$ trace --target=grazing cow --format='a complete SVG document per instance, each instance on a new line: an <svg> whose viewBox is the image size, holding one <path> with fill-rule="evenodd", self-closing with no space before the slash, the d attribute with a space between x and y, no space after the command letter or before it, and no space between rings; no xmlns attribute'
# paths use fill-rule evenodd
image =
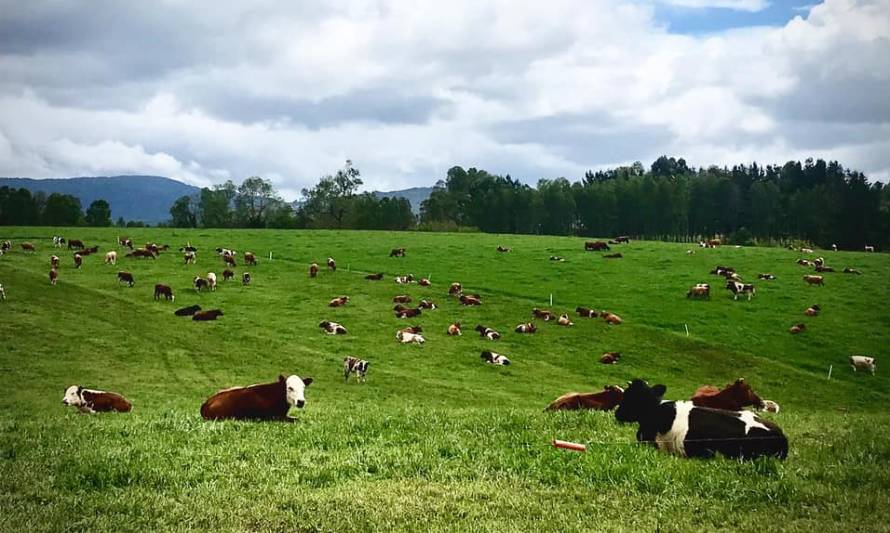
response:
<svg viewBox="0 0 890 533"><path fill-rule="evenodd" d="M422 314L421 308L408 308L406 309L400 309L395 311L395 316L398 318L411 318L419 316Z"/></svg>
<svg viewBox="0 0 890 533"><path fill-rule="evenodd" d="M776 276L770 273L762 273L758 275L758 279L767 281L771 281L776 279Z"/></svg>
<svg viewBox="0 0 890 533"><path fill-rule="evenodd" d="M500 245L497 246L497 251L503 253L508 253L512 251L512 248L504 247Z"/></svg>
<svg viewBox="0 0 890 533"><path fill-rule="evenodd" d="M329 307L338 307L345 306L349 300L349 296L340 296L333 299L329 302Z"/></svg>
<svg viewBox="0 0 890 533"><path fill-rule="evenodd" d="M344 358L344 381L348 383L350 374L354 374L360 383L365 383L367 370L368 370L369 362L353 356L348 356Z"/></svg>
<svg viewBox="0 0 890 533"><path fill-rule="evenodd" d="M25 242L20 245L20 246L23 251L23 252L27 252L36 253L36 249L34 245L29 242Z"/></svg>
<svg viewBox="0 0 890 533"><path fill-rule="evenodd" d="M80 412L94 414L98 412L130 412L132 408L132 403L118 393L87 389L77 385L73 385L66 389L62 402L64 405L76 407Z"/></svg>
<svg viewBox="0 0 890 533"><path fill-rule="evenodd" d="M184 307L176 310L174 313L177 316L191 316L193 315L202 309L199 305L191 305L193 306Z"/></svg>
<svg viewBox="0 0 890 533"><path fill-rule="evenodd" d="M136 249L125 255L128 257L135 257L133 258L149 257L156 260L156 255L149 250L145 249Z"/></svg>
<svg viewBox="0 0 890 533"><path fill-rule="evenodd" d="M319 325L327 334L332 335L343 335L347 334L346 328L339 324L334 322L328 321L322 321Z"/></svg>
<svg viewBox="0 0 890 533"><path fill-rule="evenodd" d="M797 265L809 267L810 266L814 266L814 264L810 261L806 259L801 258L796 261Z"/></svg>
<svg viewBox="0 0 890 533"><path fill-rule="evenodd" d="M195 264L196 262L196 253L191 251L189 251L184 254L183 259L184 257L184 262L186 265L191 264Z"/></svg>
<svg viewBox="0 0 890 533"><path fill-rule="evenodd" d="M870 245L865 245L864 250L866 252L873 252L875 251L874 246Z"/></svg>
<svg viewBox="0 0 890 533"><path fill-rule="evenodd" d="M223 279L224 281L228 281L234 279L235 275L233 271L229 269L225 269L223 272Z"/></svg>
<svg viewBox="0 0 890 533"><path fill-rule="evenodd" d="M563 258L564 257L552 255L549 258L550 261L563 262L566 260Z"/></svg>
<svg viewBox="0 0 890 533"><path fill-rule="evenodd" d="M451 295L449 296L460 295L462 291L462 287L461 283L458 282L454 282L450 284L448 294Z"/></svg>
<svg viewBox="0 0 890 533"><path fill-rule="evenodd" d="M603 364L617 364L619 361L621 356L620 352L605 352L601 357L599 361Z"/></svg>
<svg viewBox="0 0 890 533"><path fill-rule="evenodd" d="M201 416L206 420L236 419L294 421L287 413L291 407L303 408L305 404L305 390L314 380L310 377L301 378L295 374L288 377L280 375L276 382L224 389L219 391L205 401L200 410Z"/></svg>
<svg viewBox="0 0 890 533"><path fill-rule="evenodd" d="M51 258L51 268L59 268L60 266L60 259L57 255L52 255Z"/></svg>
<svg viewBox="0 0 890 533"><path fill-rule="evenodd" d="M621 258L624 256L620 253L610 253L612 254L607 254L603 255L603 258L610 259Z"/></svg>
<svg viewBox="0 0 890 533"><path fill-rule="evenodd" d="M571 326L575 325L571 321L568 315L564 313L564 314L560 315L557 321L557 324L563 326Z"/></svg>
<svg viewBox="0 0 890 533"><path fill-rule="evenodd" d="M497 340L501 337L500 333L493 329L482 325L477 325L475 330L480 333L480 337L486 338L490 340Z"/></svg>
<svg viewBox="0 0 890 533"><path fill-rule="evenodd" d="M505 356L494 352L488 351L482 351L480 356L482 360L489 364L500 365L510 365L510 360Z"/></svg>
<svg viewBox="0 0 890 533"><path fill-rule="evenodd" d="M249 286L252 280L251 274L247 272L246 272L242 274L242 285L244 286Z"/></svg>
<svg viewBox="0 0 890 533"><path fill-rule="evenodd" d="M107 264L116 265L117 256L117 252L115 251L110 251L105 254L105 256L104 263Z"/></svg>
<svg viewBox="0 0 890 533"><path fill-rule="evenodd" d="M599 316L599 312L593 309L588 308L584 307L576 307L576 312L580 317L591 318L596 318Z"/></svg>
<svg viewBox="0 0 890 533"><path fill-rule="evenodd" d="M418 306L423 309L430 310L435 310L437 307L435 303L429 300L423 299L419 302Z"/></svg>
<svg viewBox="0 0 890 533"><path fill-rule="evenodd" d="M749 411L729 411L696 406L690 401L663 401L662 397L666 391L665 384L652 387L637 378L627 388L616 411L616 418L619 422L640 424L637 433L637 441L650 443L658 449L684 457L710 458L718 454L731 458L752 459L762 456L772 456L782 459L787 457L789 442L779 427Z"/></svg>
<svg viewBox="0 0 890 533"><path fill-rule="evenodd" d="M746 407L751 406L765 410L765 402L753 390L744 378L739 378L733 383L729 384L722 390L712 385L704 385L697 389L690 400L696 406L733 411L739 411Z"/></svg>
<svg viewBox="0 0 890 533"><path fill-rule="evenodd" d="M132 287L136 284L132 273L125 271L119 271L117 274L117 279L119 283L125 283L128 287Z"/></svg>
<svg viewBox="0 0 890 533"><path fill-rule="evenodd" d="M792 334L797 334L802 332L806 329L806 325L803 323L797 323L790 328L789 331Z"/></svg>
<svg viewBox="0 0 890 533"><path fill-rule="evenodd" d="M158 301L163 294L164 299L175 303L175 296L170 286L163 284L156 284L154 287L154 299Z"/></svg>
<svg viewBox="0 0 890 533"><path fill-rule="evenodd" d="M196 291L199 292L203 289L208 287L208 281L198 276L193 279L193 285Z"/></svg>
<svg viewBox="0 0 890 533"><path fill-rule="evenodd" d="M875 375L876 365L875 357L856 355L849 356L849 361L854 372L860 369L869 370L872 375Z"/></svg>
<svg viewBox="0 0 890 533"><path fill-rule="evenodd" d="M457 322L449 325L449 326L446 332L448 336L461 336L461 322Z"/></svg>
<svg viewBox="0 0 890 533"><path fill-rule="evenodd" d="M849 274L861 275L861 271L857 270L859 269L849 267L845 267L842 273Z"/></svg>
<svg viewBox="0 0 890 533"><path fill-rule="evenodd" d="M556 319L556 317L551 311L547 310L541 310L537 308L533 308L532 313L533 318L542 320L546 321L550 321Z"/></svg>
<svg viewBox="0 0 890 533"><path fill-rule="evenodd" d="M421 278L418 282L419 285L422 286L427 287L431 286L431 283L429 279L427 278Z"/></svg>
<svg viewBox="0 0 890 533"><path fill-rule="evenodd" d="M815 270L817 272L823 273L824 272L835 272L834 268L822 265L816 265Z"/></svg>
<svg viewBox="0 0 890 533"><path fill-rule="evenodd" d="M196 311L192 316L192 321L214 321L220 316L224 316L223 311L218 309L211 310L201 311Z"/></svg>
<svg viewBox="0 0 890 533"><path fill-rule="evenodd" d="M406 249L404 248L396 248L391 250L389 257L405 257L406 253Z"/></svg>
<svg viewBox="0 0 890 533"><path fill-rule="evenodd" d="M613 313L604 311L601 315L605 322L611 325L619 325L623 323L623 321L621 317Z"/></svg>
<svg viewBox="0 0 890 533"><path fill-rule="evenodd" d="M545 411L568 410L589 410L610 411L619 405L623 397L624 391L621 387L613 385L606 385L602 391L594 393L581 393L575 392L564 394L549 404Z"/></svg>
<svg viewBox="0 0 890 533"><path fill-rule="evenodd" d="M398 295L392 298L393 303L410 303L412 300L411 296L405 295Z"/></svg>
<svg viewBox="0 0 890 533"><path fill-rule="evenodd" d="M85 246L83 242L83 241L76 239L69 239L67 245L68 250L75 249L83 249Z"/></svg>
<svg viewBox="0 0 890 533"><path fill-rule="evenodd" d="M737 301L739 294L746 294L749 302L757 290L755 289L754 284L747 284L733 280L727 280L725 288L729 290L733 293L733 299Z"/></svg>
<svg viewBox="0 0 890 533"><path fill-rule="evenodd" d="M817 316L821 312L821 308L818 304L814 304L806 309L804 314L807 316L811 316L813 317Z"/></svg>
<svg viewBox="0 0 890 533"><path fill-rule="evenodd" d="M315 278L317 276L318 272L319 269L317 264L315 263L311 263L309 269L309 275L311 278Z"/></svg>
<svg viewBox="0 0 890 533"><path fill-rule="evenodd" d="M468 295L460 295L459 300L462 305L469 306L477 306L481 305L481 300L477 297L472 296Z"/></svg>
<svg viewBox="0 0 890 533"><path fill-rule="evenodd" d="M226 266L234 267L238 266L236 264L235 257L234 255L226 254L222 256L222 257Z"/></svg>
<svg viewBox="0 0 890 533"><path fill-rule="evenodd" d="M525 323L517 325L514 331L518 333L525 333L532 334L537 331L536 325L530 322L529 323Z"/></svg>
<svg viewBox="0 0 890 533"><path fill-rule="evenodd" d="M819 275L806 275L802 277L808 285L824 285L824 277Z"/></svg>
<svg viewBox="0 0 890 533"><path fill-rule="evenodd" d="M806 254L810 254L814 253L814 250L810 248L802 247L800 250L800 252Z"/></svg>
<svg viewBox="0 0 890 533"><path fill-rule="evenodd" d="M79 253L75 253L73 257L75 268L80 269L82 265L83 260L82 257Z"/></svg>
<svg viewBox="0 0 890 533"><path fill-rule="evenodd" d="M585 251L610 251L610 248L606 242L600 241L586 241L585 244Z"/></svg>
<svg viewBox="0 0 890 533"><path fill-rule="evenodd" d="M257 259L254 253L250 252L245 252L244 255L244 261L246 265L255 266L257 265Z"/></svg>
<svg viewBox="0 0 890 533"><path fill-rule="evenodd" d="M687 293L686 298L705 298L710 299L710 288L709 284L703 283L699 283L692 287Z"/></svg>
<svg viewBox="0 0 890 533"><path fill-rule="evenodd" d="M49 279L52 286L56 285L58 277L58 273L56 269L52 268L49 273Z"/></svg>
<svg viewBox="0 0 890 533"><path fill-rule="evenodd" d="M217 277L215 273L211 272L209 272L206 277L207 284L211 291L215 291L215 290L217 286Z"/></svg>
<svg viewBox="0 0 890 533"><path fill-rule="evenodd" d="M380 273L366 275L364 279L369 280L377 281L382 280L384 277L384 273L380 272Z"/></svg>
<svg viewBox="0 0 890 533"><path fill-rule="evenodd" d="M399 342L403 344L407 344L414 343L420 345L424 344L425 340L421 334L418 334L400 330L396 333L396 337Z"/></svg>

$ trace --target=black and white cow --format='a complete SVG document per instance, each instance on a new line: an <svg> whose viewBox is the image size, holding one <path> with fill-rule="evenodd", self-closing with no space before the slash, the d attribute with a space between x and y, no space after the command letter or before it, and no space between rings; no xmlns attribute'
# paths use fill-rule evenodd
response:
<svg viewBox="0 0 890 533"><path fill-rule="evenodd" d="M482 360L489 364L500 365L510 365L510 360L505 356L494 352L488 351L482 351L480 356Z"/></svg>
<svg viewBox="0 0 890 533"><path fill-rule="evenodd" d="M734 296L733 300L737 300L740 294L746 294L749 302L755 293L755 288L753 284L748 284L733 280L727 279L726 288L732 292Z"/></svg>
<svg viewBox="0 0 890 533"><path fill-rule="evenodd" d="M0 284L0 300L6 300L6 295L5 290L2 284Z"/></svg>
<svg viewBox="0 0 890 533"><path fill-rule="evenodd" d="M347 383L351 374L354 374L361 383L365 383L367 370L368 370L369 362L356 357L348 356L344 358L344 379Z"/></svg>
<svg viewBox="0 0 890 533"><path fill-rule="evenodd" d="M346 328L339 324L334 322L328 321L322 321L319 325L327 334L332 335L343 335L347 334Z"/></svg>
<svg viewBox="0 0 890 533"><path fill-rule="evenodd" d="M635 379L624 392L623 398L616 411L616 419L620 422L639 424L636 440L652 444L657 449L685 457L711 458L718 453L730 458L752 459L762 456L773 456L783 460L788 454L788 440L778 426L750 411L729 411L696 406L690 401L663 401L662 397L666 391L666 385L649 386L645 381Z"/></svg>
<svg viewBox="0 0 890 533"><path fill-rule="evenodd" d="M475 330L480 333L480 337L486 338L490 340L497 340L501 337L500 333L493 329L483 325L477 325Z"/></svg>

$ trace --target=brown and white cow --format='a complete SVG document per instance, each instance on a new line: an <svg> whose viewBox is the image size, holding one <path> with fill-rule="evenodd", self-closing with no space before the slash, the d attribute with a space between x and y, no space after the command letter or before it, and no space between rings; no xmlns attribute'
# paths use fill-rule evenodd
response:
<svg viewBox="0 0 890 533"><path fill-rule="evenodd" d="M623 323L622 318L616 314L609 312L604 311L601 316L608 324L613 325L619 325Z"/></svg>
<svg viewBox="0 0 890 533"><path fill-rule="evenodd" d="M806 325L803 323L797 323L790 328L789 331L792 334L797 334L802 332L806 329Z"/></svg>
<svg viewBox="0 0 890 533"><path fill-rule="evenodd" d="M425 341L424 337L418 333L412 333L408 331L401 330L396 333L396 337L399 342L403 344L408 344L415 343L413 344L423 345Z"/></svg>
<svg viewBox="0 0 890 533"><path fill-rule="evenodd" d="M20 245L21 249L25 252L29 252L33 253L37 252L35 247L32 243L26 242Z"/></svg>
<svg viewBox="0 0 890 533"><path fill-rule="evenodd" d="M810 248L804 247L803 246L800 250L800 252L806 254L810 254L814 253L814 250Z"/></svg>
<svg viewBox="0 0 890 533"><path fill-rule="evenodd" d="M58 273L56 269L52 268L49 273L49 280L51 285L56 285L58 277Z"/></svg>
<svg viewBox="0 0 890 533"><path fill-rule="evenodd" d="M427 287L431 286L431 283L429 279L427 278L421 278L418 282L419 285L422 286Z"/></svg>
<svg viewBox="0 0 890 533"><path fill-rule="evenodd" d="M0 246L0 252L7 252L11 251L12 247L12 242L9 240L4 240Z"/></svg>
<svg viewBox="0 0 890 533"><path fill-rule="evenodd" d="M753 284L747 284L733 280L727 280L725 288L729 290L733 293L733 299L737 300L739 295L746 295L749 302L754 295L756 290Z"/></svg>
<svg viewBox="0 0 890 533"><path fill-rule="evenodd" d="M170 286L163 284L155 284L154 289L154 299L159 300L161 296L164 296L165 300L175 302L175 296Z"/></svg>
<svg viewBox="0 0 890 533"><path fill-rule="evenodd" d="M460 304L467 306L481 306L481 300L475 296L465 295L461 294L459 298Z"/></svg>
<svg viewBox="0 0 890 533"><path fill-rule="evenodd" d="M206 278L207 284L211 291L215 291L217 286L217 275L213 272L208 272Z"/></svg>
<svg viewBox="0 0 890 533"><path fill-rule="evenodd" d="M690 289L687 293L686 298L705 298L710 299L710 288L709 284L705 283L700 283L690 288Z"/></svg>
<svg viewBox="0 0 890 533"><path fill-rule="evenodd" d="M349 296L340 296L332 299L329 303L329 307L338 307L345 306L349 300Z"/></svg>
<svg viewBox="0 0 890 533"><path fill-rule="evenodd" d="M481 352L480 358L485 362L489 364L498 365L502 365L506 366L511 364L510 360L504 355L489 351L486 350Z"/></svg>
<svg viewBox="0 0 890 533"><path fill-rule="evenodd" d="M390 253L390 257L405 257L406 253L406 249L404 248L393 248Z"/></svg>
<svg viewBox="0 0 890 533"><path fill-rule="evenodd" d="M51 264L51 268L55 268L58 269L60 266L60 259L57 255L52 255L50 260Z"/></svg>
<svg viewBox="0 0 890 533"><path fill-rule="evenodd" d="M503 253L508 253L512 251L512 248L506 247L499 245L497 246L497 251Z"/></svg>
<svg viewBox="0 0 890 533"><path fill-rule="evenodd" d="M842 273L849 274L861 275L861 271L857 270L859 269L849 267L845 267Z"/></svg>
<svg viewBox="0 0 890 533"><path fill-rule="evenodd" d="M156 255L150 251L146 249L136 249L126 254L126 257L140 258L145 257L149 257L156 260Z"/></svg>
<svg viewBox="0 0 890 533"><path fill-rule="evenodd" d="M319 324L320 328L324 330L327 334L332 335L343 335L347 334L346 328L339 324L334 322L328 321L324 321Z"/></svg>
<svg viewBox="0 0 890 533"><path fill-rule="evenodd" d="M418 306L423 309L428 310L434 310L438 307L435 303L431 301L426 299L422 299L419 303Z"/></svg>
<svg viewBox="0 0 890 533"><path fill-rule="evenodd" d="M76 239L69 239L67 245L68 250L75 249L83 249L85 246L82 240Z"/></svg>
<svg viewBox="0 0 890 533"><path fill-rule="evenodd" d="M62 402L65 405L75 407L81 412L93 414L99 412L130 412L132 408L132 403L118 393L89 389L84 388L76 385L72 385L66 389Z"/></svg>
<svg viewBox="0 0 890 533"><path fill-rule="evenodd" d="M398 295L392 298L393 303L410 303L412 300L411 296L405 295Z"/></svg>
<svg viewBox="0 0 890 533"><path fill-rule="evenodd" d="M606 385L602 391L593 393L583 393L573 392L562 395L549 404L545 411L568 410L589 410L610 411L619 405L623 398L623 394L624 390L620 387L615 385Z"/></svg>
<svg viewBox="0 0 890 533"><path fill-rule="evenodd" d="M365 278L367 280L378 281L383 279L385 274L381 272L379 273L366 275Z"/></svg>
<svg viewBox="0 0 890 533"><path fill-rule="evenodd" d="M5 290L2 284L0 284L0 300L5 301L6 299L6 295Z"/></svg>
<svg viewBox="0 0 890 533"><path fill-rule="evenodd" d="M775 402L761 399L753 390L744 378L740 378L733 383L727 385L722 390L712 385L705 385L698 388L691 398L693 405L731 411L740 411L745 407L752 406L762 410L778 412L780 407Z"/></svg>
<svg viewBox="0 0 890 533"><path fill-rule="evenodd" d="M567 314L563 313L565 314L560 315L558 319L557 320L557 324L563 326L572 326L574 325Z"/></svg>
<svg viewBox="0 0 890 533"><path fill-rule="evenodd" d="M220 316L224 316L223 310L218 309L214 309L210 310L199 310L195 312L192 316L192 321L214 321Z"/></svg>
<svg viewBox="0 0 890 533"><path fill-rule="evenodd" d="M235 275L234 271L233 271L229 269L225 269L223 272L223 281L228 281L234 279Z"/></svg>
<svg viewBox="0 0 890 533"><path fill-rule="evenodd" d="M233 255L226 254L222 256L225 264L229 267L237 267L234 254Z"/></svg>
<svg viewBox="0 0 890 533"><path fill-rule="evenodd" d="M117 256L117 252L115 251L110 251L105 254L105 256L104 263L107 264L116 265Z"/></svg>
<svg viewBox="0 0 890 533"><path fill-rule="evenodd" d="M251 274L248 272L244 272L242 275L242 285L244 286L249 286L252 280Z"/></svg>
<svg viewBox="0 0 890 533"><path fill-rule="evenodd" d="M776 276L771 273L762 273L758 275L758 279L767 281L771 281L776 279Z"/></svg>
<svg viewBox="0 0 890 533"><path fill-rule="evenodd" d="M460 295L462 291L462 287L461 283L457 282L454 282L450 284L448 294L451 296Z"/></svg>
<svg viewBox="0 0 890 533"><path fill-rule="evenodd" d="M461 322L457 322L449 325L449 326L446 332L448 336L461 336Z"/></svg>
<svg viewBox="0 0 890 533"><path fill-rule="evenodd" d="M133 244L131 239L124 237L118 236L118 245L122 247L126 247L130 249L134 248L133 247Z"/></svg>
<svg viewBox="0 0 890 533"><path fill-rule="evenodd" d="M831 267L823 265L816 265L815 270L817 272L821 273L825 272L832 273L830 272L835 272L835 269Z"/></svg>
<svg viewBox="0 0 890 533"><path fill-rule="evenodd" d="M803 280L809 285L824 285L824 277L820 275L804 275Z"/></svg>
<svg viewBox="0 0 890 533"><path fill-rule="evenodd" d="M479 332L480 337L486 338L490 340L499 340L501 336L500 333L493 329L482 325L476 325L475 331Z"/></svg>
<svg viewBox="0 0 890 533"><path fill-rule="evenodd" d="M550 261L560 262L564 262L565 260L563 257L559 256L551 255L549 258Z"/></svg>
<svg viewBox="0 0 890 533"><path fill-rule="evenodd" d="M533 318L542 320L547 321L555 320L556 318L555 314L551 311L547 310L541 310L537 308L533 308L532 313Z"/></svg>
<svg viewBox="0 0 890 533"><path fill-rule="evenodd" d="M616 364L620 361L621 356L620 352L616 352L605 352L600 358L600 363L605 364Z"/></svg>
<svg viewBox="0 0 890 533"><path fill-rule="evenodd" d="M395 316L398 318L413 318L422 315L422 308L404 308L402 309L395 309Z"/></svg>
<svg viewBox="0 0 890 533"><path fill-rule="evenodd" d="M82 256L78 253L75 253L73 257L74 263L76 269L80 269L82 265L83 260Z"/></svg>
<svg viewBox="0 0 890 533"><path fill-rule="evenodd" d="M193 286L198 293L203 289L208 287L208 281L203 278L199 276L195 276L193 280Z"/></svg>
<svg viewBox="0 0 890 533"><path fill-rule="evenodd" d="M605 250L609 252L610 248L606 242L600 241L586 241L584 247L585 245L585 251L600 251Z"/></svg>
<svg viewBox="0 0 890 533"><path fill-rule="evenodd" d="M418 334L423 332L423 329L421 325L411 325L413 326L408 326L397 331L399 331L409 333Z"/></svg>
<svg viewBox="0 0 890 533"><path fill-rule="evenodd" d="M257 265L257 259L255 254L251 252L245 252L243 258L244 256L244 261L246 265L255 266Z"/></svg>
<svg viewBox="0 0 890 533"><path fill-rule="evenodd" d="M854 372L860 369L867 370L873 375L875 374L876 366L876 361L874 357L858 355L850 355L849 361Z"/></svg>
<svg viewBox="0 0 890 533"><path fill-rule="evenodd" d="M117 274L118 283L125 283L128 287L132 287L136 284L132 273L125 271L119 271Z"/></svg>
<svg viewBox="0 0 890 533"><path fill-rule="evenodd" d="M406 274L408 275L400 276L396 276L395 279L395 283L400 284L409 284L413 282L414 282L414 276L410 274Z"/></svg>
<svg viewBox="0 0 890 533"><path fill-rule="evenodd" d="M580 317L589 318L597 318L600 313L596 310L584 307L576 307L576 312Z"/></svg>
<svg viewBox="0 0 890 533"><path fill-rule="evenodd" d="M814 304L806 309L804 313L806 316L810 316L813 317L818 316L821 311L821 307L817 304Z"/></svg>
<svg viewBox="0 0 890 533"><path fill-rule="evenodd" d="M530 322L517 325L514 331L518 333L525 333L532 334L536 332L538 327L533 323Z"/></svg>
<svg viewBox="0 0 890 533"><path fill-rule="evenodd" d="M309 269L309 275L311 278L315 278L317 276L319 268L318 267L317 263L311 263Z"/></svg>
<svg viewBox="0 0 890 533"><path fill-rule="evenodd" d="M276 382L220 390L205 401L200 410L201 416L206 420L238 419L249 420L270 420L293 421L287 414L291 407L303 408L305 404L305 390L314 380L310 377L301 378L295 375L286 377L281 374Z"/></svg>
<svg viewBox="0 0 890 533"><path fill-rule="evenodd" d="M188 251L183 254L184 264L188 265L197 263L196 262L196 253L192 251Z"/></svg>

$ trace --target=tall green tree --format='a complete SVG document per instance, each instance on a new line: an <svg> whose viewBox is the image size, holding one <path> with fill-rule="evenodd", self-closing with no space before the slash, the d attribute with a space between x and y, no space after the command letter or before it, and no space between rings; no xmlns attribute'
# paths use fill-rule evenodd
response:
<svg viewBox="0 0 890 533"><path fill-rule="evenodd" d="M81 222L83 215L80 200L74 196L56 193L51 193L47 199L42 218L44 224L52 226L72 226L77 225Z"/></svg>
<svg viewBox="0 0 890 533"><path fill-rule="evenodd" d="M198 203L193 197L187 195L179 197L170 208L171 224L173 227L188 228L193 228L198 226L198 217L200 210Z"/></svg>
<svg viewBox="0 0 890 533"><path fill-rule="evenodd" d="M85 217L85 221L87 225L97 227L106 227L112 225L111 212L111 208L108 202L103 199L97 199L91 203L86 212Z"/></svg>

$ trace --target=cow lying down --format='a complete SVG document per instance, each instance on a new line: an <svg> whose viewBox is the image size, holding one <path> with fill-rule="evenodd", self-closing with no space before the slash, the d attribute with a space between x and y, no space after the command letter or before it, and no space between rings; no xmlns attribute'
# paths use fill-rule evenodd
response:
<svg viewBox="0 0 890 533"><path fill-rule="evenodd" d="M131 402L119 394L112 392L107 392L98 390L86 389L80 386L74 385L67 388L62 401L64 405L76 407L81 412L86 413L107 412L111 411L128 413L132 408Z"/></svg>
<svg viewBox="0 0 890 533"><path fill-rule="evenodd" d="M661 401L666 389L665 385L650 386L640 379L635 379L626 390L616 412L616 419L621 422L638 424L637 441L650 443L660 450L686 457L710 458L719 453L727 457L745 459L753 459L760 456L771 456L784 459L788 452L788 440L779 427L770 421L761 418L751 411L729 411L695 406L690 401Z"/></svg>
<svg viewBox="0 0 890 533"><path fill-rule="evenodd" d="M206 420L234 419L251 420L271 420L292 421L295 420L287 415L290 407L303 408L305 404L305 390L313 381L312 377L301 378L295 374L288 377L280 375L276 382L220 390L205 401L200 410L201 416Z"/></svg>

